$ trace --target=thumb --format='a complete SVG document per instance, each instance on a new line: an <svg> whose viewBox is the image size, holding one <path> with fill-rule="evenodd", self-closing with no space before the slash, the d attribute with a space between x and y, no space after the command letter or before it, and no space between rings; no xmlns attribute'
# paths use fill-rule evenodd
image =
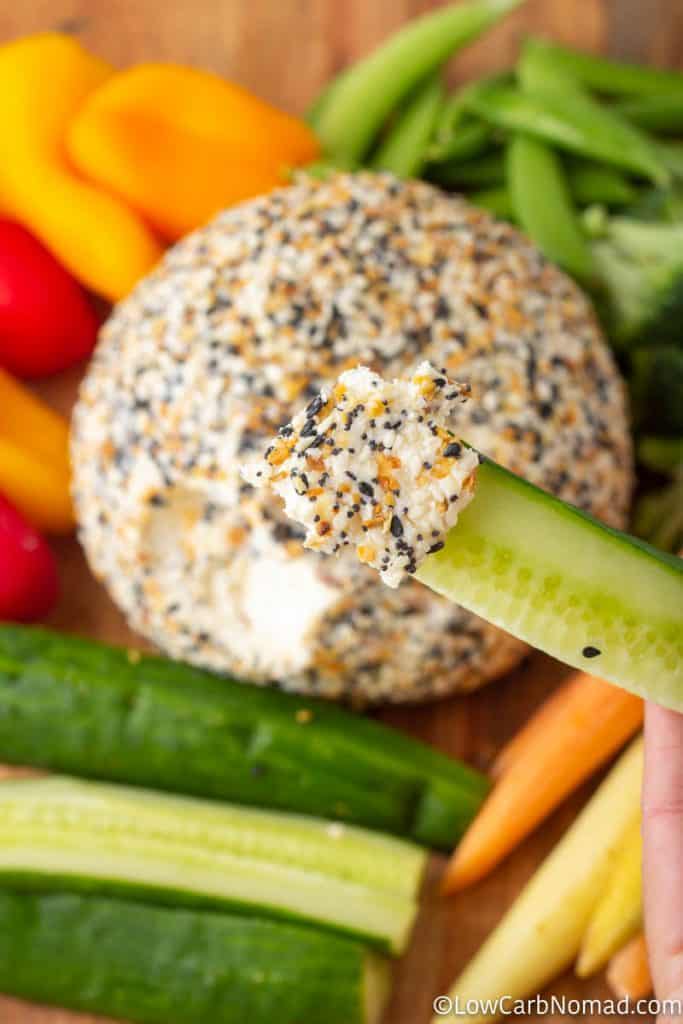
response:
<svg viewBox="0 0 683 1024"><path fill-rule="evenodd" d="M645 715L645 768L643 790L643 853L645 926L655 991L660 1000L683 999L683 715L648 703ZM683 1019L683 1002L676 1013L664 1013L659 1022Z"/></svg>

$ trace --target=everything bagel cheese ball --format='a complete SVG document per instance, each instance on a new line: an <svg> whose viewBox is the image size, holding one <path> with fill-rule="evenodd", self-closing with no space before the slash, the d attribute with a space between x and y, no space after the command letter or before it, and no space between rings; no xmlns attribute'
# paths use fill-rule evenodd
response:
<svg viewBox="0 0 683 1024"><path fill-rule="evenodd" d="M471 399L458 410L458 433L478 449L541 486L618 527L625 523L632 478L624 389L590 306L578 287L511 227L427 184L365 173L320 181L306 180L230 209L171 249L161 264L110 316L82 387L73 422L74 491L82 541L91 565L138 632L171 656L255 682L359 704L414 701L474 688L513 666L525 651L524 645L409 579L392 591L349 551L332 560L303 549L301 534L274 498L243 481L239 467L262 452L265 441L328 381L360 363L390 378L404 376L426 359L471 388Z"/></svg>

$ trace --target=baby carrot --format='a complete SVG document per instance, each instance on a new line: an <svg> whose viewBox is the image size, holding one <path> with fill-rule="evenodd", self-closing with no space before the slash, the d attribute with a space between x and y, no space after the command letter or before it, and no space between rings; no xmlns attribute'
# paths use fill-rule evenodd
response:
<svg viewBox="0 0 683 1024"><path fill-rule="evenodd" d="M537 713L503 754L497 765L499 780L453 855L445 877L445 891L458 890L484 877L568 795L588 778L636 732L642 723L642 700L595 677L577 673Z"/></svg>
<svg viewBox="0 0 683 1024"><path fill-rule="evenodd" d="M647 949L644 935L640 934L634 938L612 957L607 970L607 980L611 988L617 997L621 998L625 997L633 1001L647 997L652 991L652 981L649 968Z"/></svg>

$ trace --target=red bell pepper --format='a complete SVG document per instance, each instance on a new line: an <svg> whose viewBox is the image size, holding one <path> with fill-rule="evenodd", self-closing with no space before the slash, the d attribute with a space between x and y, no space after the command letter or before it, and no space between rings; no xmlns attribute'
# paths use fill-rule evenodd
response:
<svg viewBox="0 0 683 1024"><path fill-rule="evenodd" d="M40 377L58 372L87 357L95 344L98 321L90 301L80 286L39 241L18 223L0 219L0 365L17 376L27 378Z"/></svg>
<svg viewBox="0 0 683 1024"><path fill-rule="evenodd" d="M59 588L56 564L53 554L41 534L28 524L10 502L0 495L0 620L22 622L33 622L41 619L52 609L58 597Z"/></svg>

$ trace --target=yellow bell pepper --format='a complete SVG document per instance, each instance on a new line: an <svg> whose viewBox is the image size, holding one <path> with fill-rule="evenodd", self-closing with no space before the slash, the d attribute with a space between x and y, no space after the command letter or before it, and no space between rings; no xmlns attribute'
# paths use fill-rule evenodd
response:
<svg viewBox="0 0 683 1024"><path fill-rule="evenodd" d="M113 69L87 52L73 38L53 32L24 38L0 48L0 210L28 227L83 284L112 301L123 297L160 257L162 248L142 219L117 198L81 179L69 164L63 145L65 129L86 97L106 80Z"/></svg>
<svg viewBox="0 0 683 1024"><path fill-rule="evenodd" d="M115 193L140 212L165 238L175 239L202 224L222 208L286 183L288 169L312 161L320 154L317 139L306 123L281 111L242 88L211 73L177 65L143 64L112 76L88 96L69 128L66 141L69 157L82 174Z"/></svg>
<svg viewBox="0 0 683 1024"><path fill-rule="evenodd" d="M68 422L0 368L0 493L4 494L30 522L41 529L53 533L65 533L72 530L75 522L70 492L69 431Z"/></svg>

